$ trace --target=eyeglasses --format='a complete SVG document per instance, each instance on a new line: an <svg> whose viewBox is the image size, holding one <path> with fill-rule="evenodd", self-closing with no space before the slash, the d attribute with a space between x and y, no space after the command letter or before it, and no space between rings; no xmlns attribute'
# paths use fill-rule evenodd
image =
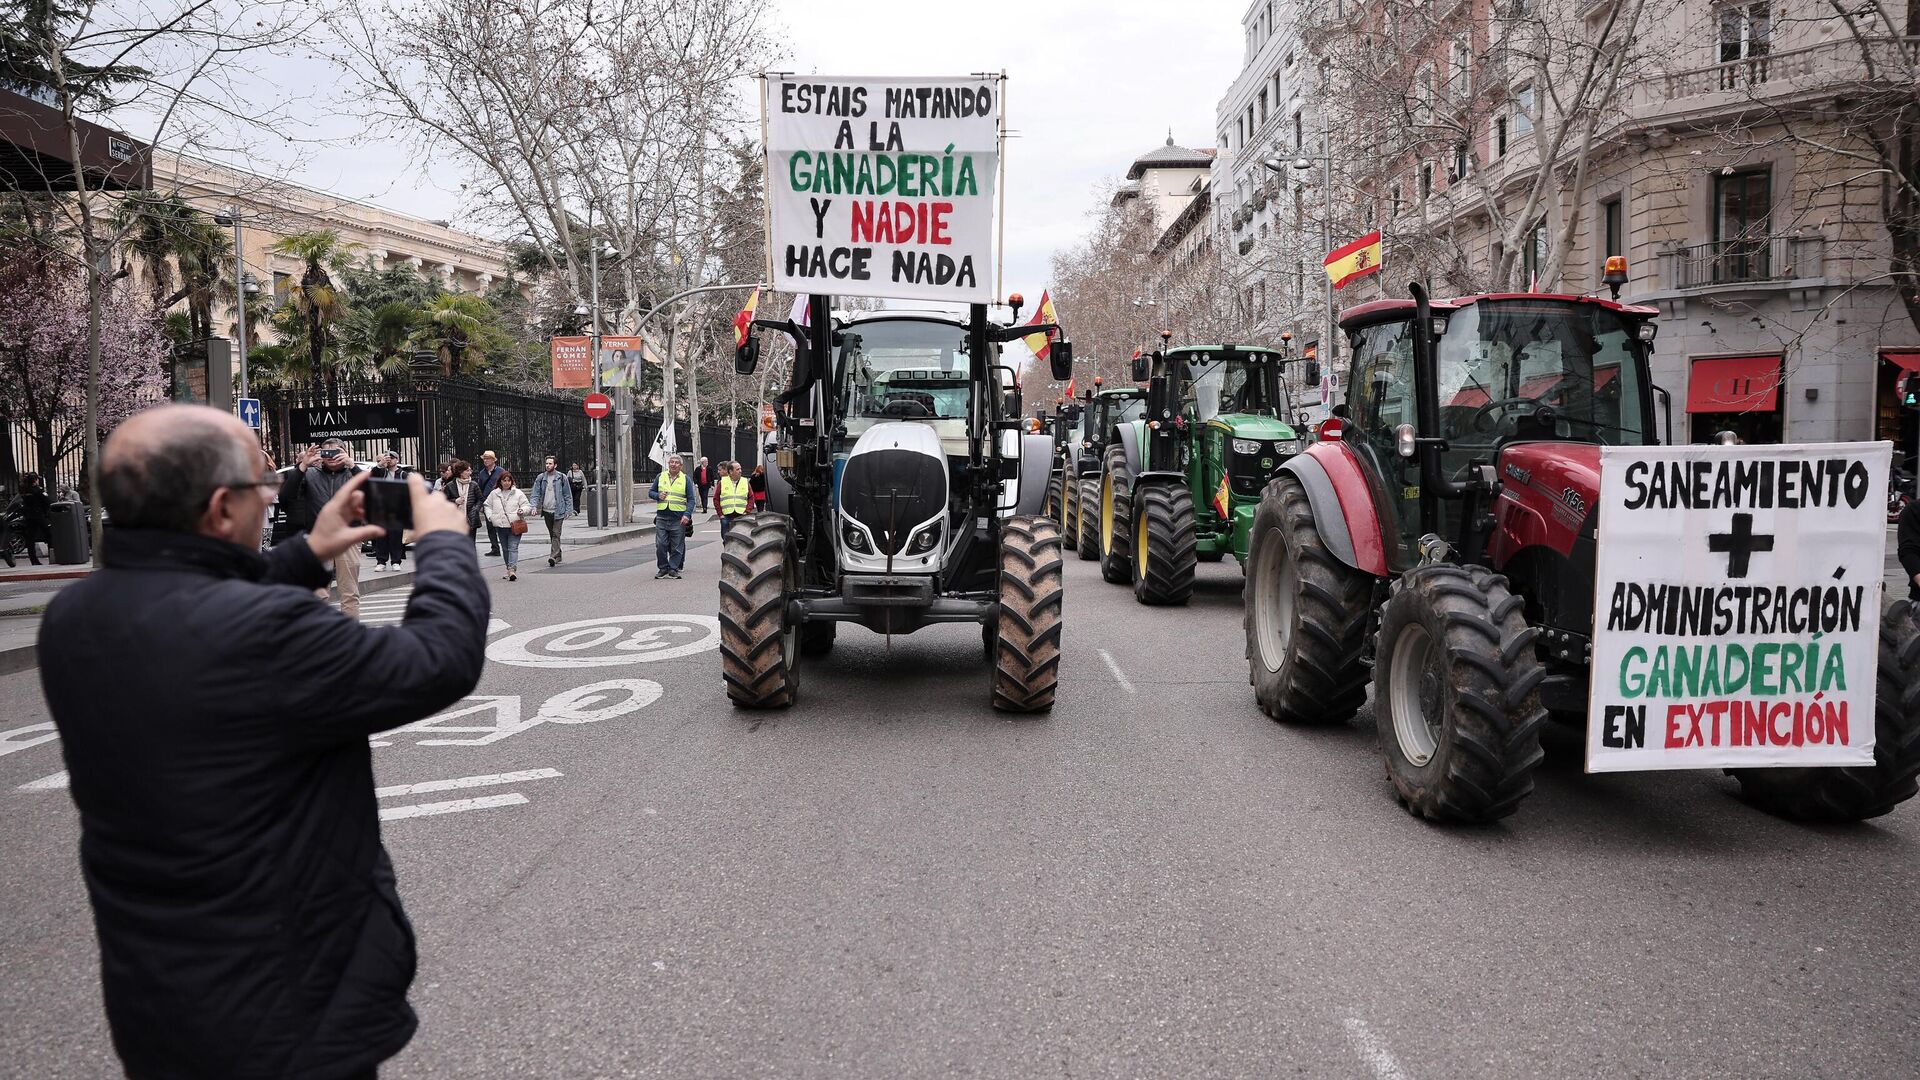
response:
<svg viewBox="0 0 1920 1080"><path fill-rule="evenodd" d="M259 490L268 503L276 502L280 485L278 473L268 473L253 481L233 482L216 485L216 489L239 490L254 488Z"/></svg>

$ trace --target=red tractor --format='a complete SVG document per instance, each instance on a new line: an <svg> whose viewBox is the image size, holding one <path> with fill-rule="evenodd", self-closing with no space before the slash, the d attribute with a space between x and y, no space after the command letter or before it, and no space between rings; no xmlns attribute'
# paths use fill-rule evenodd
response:
<svg viewBox="0 0 1920 1080"><path fill-rule="evenodd" d="M1503 293L1432 302L1417 284L1411 298L1376 301L1344 311L1340 323L1352 347L1347 399L1310 450L1293 458L1265 489L1253 525L1245 588L1245 621L1251 681L1262 710L1279 722L1340 723L1354 716L1374 684L1374 712L1389 779L1409 812L1437 821L1481 822L1506 816L1532 790L1543 726L1551 720L1586 728L1601 446L1658 444L1649 363L1657 310L1583 296ZM1750 800L1784 817L1832 821L1875 817L1915 794L1920 765L1920 624L1905 602L1892 604L1880 622L1875 763L1868 767L1732 769Z"/></svg>

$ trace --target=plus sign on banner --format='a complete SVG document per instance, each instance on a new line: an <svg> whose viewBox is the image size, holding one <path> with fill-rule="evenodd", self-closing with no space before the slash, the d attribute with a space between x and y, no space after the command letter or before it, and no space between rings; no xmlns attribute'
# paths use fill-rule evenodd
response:
<svg viewBox="0 0 1920 1080"><path fill-rule="evenodd" d="M1876 666L1886 540L1885 500L1892 446L1878 442L1776 446L1601 447L1587 761L1591 772L1686 768L1871 764L1874 759ZM1536 501L1537 474L1515 489L1522 503ZM1571 505L1579 493L1569 485L1558 501Z"/></svg>

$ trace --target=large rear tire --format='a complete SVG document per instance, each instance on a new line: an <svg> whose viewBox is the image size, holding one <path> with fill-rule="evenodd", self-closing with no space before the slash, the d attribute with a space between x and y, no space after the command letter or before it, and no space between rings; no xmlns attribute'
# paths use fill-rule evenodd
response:
<svg viewBox="0 0 1920 1080"><path fill-rule="evenodd" d="M729 699L740 708L783 708L795 703L798 689L799 628L787 622L787 602L798 588L799 564L788 517L762 512L737 520L724 540L719 580L721 643L724 676Z"/></svg>
<svg viewBox="0 0 1920 1080"><path fill-rule="evenodd" d="M1076 478L1068 471L1063 470L1059 475L1057 481L1061 486L1058 520L1063 538L1067 538L1069 542L1076 536L1075 527L1076 503L1079 485Z"/></svg>
<svg viewBox="0 0 1920 1080"><path fill-rule="evenodd" d="M1050 710L1054 703L1060 661L1064 587L1064 546L1057 524L1053 519L1017 516L1006 520L1001 532L998 625L993 640L992 706L1003 711L1030 713Z"/></svg>
<svg viewBox="0 0 1920 1080"><path fill-rule="evenodd" d="M1131 580L1131 486L1132 476L1123 447L1117 442L1108 448L1100 477L1099 512L1099 559L1102 578L1109 583L1128 584Z"/></svg>
<svg viewBox="0 0 1920 1080"><path fill-rule="evenodd" d="M1197 543L1197 527L1191 495L1184 487L1166 483L1154 483L1137 486L1132 500L1136 513L1132 527L1136 542L1132 565L1135 600L1148 605L1185 605L1191 597L1195 574Z"/></svg>
<svg viewBox="0 0 1920 1080"><path fill-rule="evenodd" d="M1255 512L1245 569L1244 620L1251 683L1261 710L1276 721L1298 724L1333 724L1348 721L1364 702L1370 675L1363 659L1375 577L1341 563L1323 543L1302 483L1289 474L1270 481Z"/></svg>
<svg viewBox="0 0 1920 1080"><path fill-rule="evenodd" d="M1387 773L1401 801L1410 812L1433 821L1474 823L1490 821L1509 815L1533 788L1533 774L1543 757L1539 736L1547 717L1538 691L1546 673L1533 648L1537 631L1526 622L1522 598L1509 591L1506 579L1484 568L1441 564L1422 567L1401 576L1384 608L1376 656L1377 692L1374 710Z"/></svg>
<svg viewBox="0 0 1920 1080"><path fill-rule="evenodd" d="M1807 822L1852 822L1882 815L1915 794L1920 779L1920 622L1913 602L1899 600L1888 606L1881 619L1876 690L1874 765L1856 767L1739 769L1730 771L1741 784L1743 795L1756 806L1782 817Z"/></svg>
<svg viewBox="0 0 1920 1080"><path fill-rule="evenodd" d="M1059 519L1064 513L1064 507L1062 496L1061 478L1057 472L1049 476L1048 482L1044 498L1042 513L1051 518Z"/></svg>
<svg viewBox="0 0 1920 1080"><path fill-rule="evenodd" d="M1076 503L1078 511L1075 515L1074 530L1066 535L1074 541L1078 558L1083 561L1092 561L1098 559L1100 554L1100 517L1099 510L1101 485L1098 477L1087 477L1079 481Z"/></svg>

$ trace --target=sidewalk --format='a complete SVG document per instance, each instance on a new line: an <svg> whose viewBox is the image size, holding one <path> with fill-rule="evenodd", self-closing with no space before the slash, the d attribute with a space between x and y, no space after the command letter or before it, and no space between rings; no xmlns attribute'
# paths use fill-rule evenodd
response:
<svg viewBox="0 0 1920 1080"><path fill-rule="evenodd" d="M90 574L92 566L42 566L38 567L0 568L0 586L21 584L0 594L0 676L37 667L36 639L40 621L39 614L61 586ZM590 527L569 522L562 535L562 550L569 553L652 536L651 520L624 526ZM410 586L415 576L411 559L404 563L403 570L375 573L371 561L363 558L360 583L362 596ZM537 525L525 536L523 549L543 560L548 543L543 526ZM485 560L485 536L476 536L476 547ZM46 588L36 588L30 583L46 581ZM40 572L36 577L26 571Z"/></svg>

